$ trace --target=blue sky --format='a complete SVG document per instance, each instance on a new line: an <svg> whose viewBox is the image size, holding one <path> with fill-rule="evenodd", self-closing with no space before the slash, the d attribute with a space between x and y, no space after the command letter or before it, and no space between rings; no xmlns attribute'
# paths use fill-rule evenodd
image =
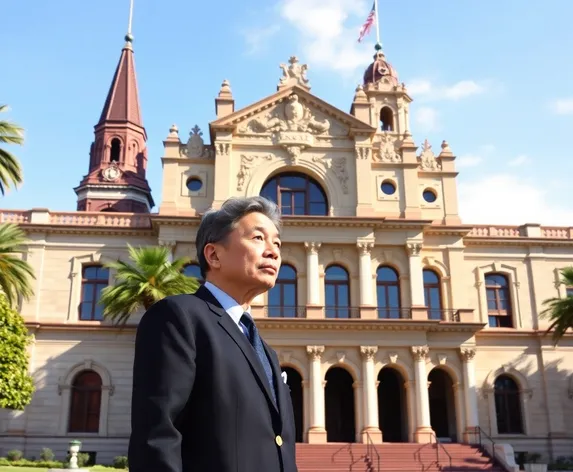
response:
<svg viewBox="0 0 573 472"><path fill-rule="evenodd" d="M573 30L570 26L573 4L568 0L552 0L544 4L519 0L458 1L444 0L379 0L381 34L386 54L415 100L411 106L412 133L419 146L427 136L436 151L444 138L458 157L458 186L463 222L519 224L530 222L573 226L573 206L566 196L573 169L572 133L573 129ZM156 203L160 203L162 143L172 122L178 125L182 141L196 123L205 131L215 117L214 100L223 79L229 79L238 109L275 92L281 73L278 66L294 54L307 64L313 93L346 111L373 53L374 33L362 45L356 42L357 32L373 4L370 0L256 0L205 2L135 0L133 31L141 105L148 136L149 160L148 175ZM123 43L128 21L129 0L99 0L95 2L59 0L52 2L8 2L2 7L0 101L11 106L8 117L26 128L26 145L15 149L24 166L25 185L0 200L1 208L22 209L45 206L53 210L75 210L74 188L87 171L89 146Z"/></svg>

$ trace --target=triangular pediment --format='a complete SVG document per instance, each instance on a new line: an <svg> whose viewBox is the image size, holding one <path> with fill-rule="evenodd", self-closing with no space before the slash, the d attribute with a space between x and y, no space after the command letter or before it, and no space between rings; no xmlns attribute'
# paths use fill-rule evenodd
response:
<svg viewBox="0 0 573 472"><path fill-rule="evenodd" d="M278 92L231 114L210 123L211 133L221 130L232 130L234 134L247 134L270 133L277 131L308 131L314 134L337 136L348 136L352 134L374 134L377 129L321 99L299 86L295 85Z"/></svg>

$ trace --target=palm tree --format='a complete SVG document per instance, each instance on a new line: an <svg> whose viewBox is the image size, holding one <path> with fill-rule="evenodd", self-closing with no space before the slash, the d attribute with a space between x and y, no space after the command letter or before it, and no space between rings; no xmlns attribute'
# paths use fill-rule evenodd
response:
<svg viewBox="0 0 573 472"><path fill-rule="evenodd" d="M106 267L116 270L116 285L106 287L102 290L100 301L104 308L103 313L104 318L112 320L118 325L125 325L131 315L142 307L147 310L156 302L167 296L195 292L200 283L194 278L185 276L182 271L184 266L189 262L186 258L180 258L170 262L169 254L170 250L166 247L155 247L134 248L128 244L129 258L131 263L119 261L107 263Z"/></svg>
<svg viewBox="0 0 573 472"><path fill-rule="evenodd" d="M551 323L545 334L553 330L553 339L555 346L564 335L568 329L573 328L573 295L568 295L563 298L554 297L543 301L543 305L548 306L540 313L540 317L549 319ZM560 283L568 287L573 287L573 267L568 267L560 270L561 278Z"/></svg>
<svg viewBox="0 0 573 472"><path fill-rule="evenodd" d="M16 186L22 182L22 170L17 158L7 150L0 147L0 192L3 196L12 186ZM24 143L23 129L17 125L8 121L0 120L0 144L16 144L20 145ZM8 105L0 105L0 113L8 111Z"/></svg>
<svg viewBox="0 0 573 472"><path fill-rule="evenodd" d="M29 263L17 256L25 251L21 248L27 241L24 231L17 225L10 223L0 224L0 289L5 295L10 307L15 307L19 294L27 301L33 294L33 290L31 284L31 280L35 278L33 270Z"/></svg>

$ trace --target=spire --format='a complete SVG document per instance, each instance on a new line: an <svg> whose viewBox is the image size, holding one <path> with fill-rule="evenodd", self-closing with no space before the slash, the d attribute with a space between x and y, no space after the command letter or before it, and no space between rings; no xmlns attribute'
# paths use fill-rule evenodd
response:
<svg viewBox="0 0 573 472"><path fill-rule="evenodd" d="M131 32L133 11L133 0L130 3L128 30L125 36L125 42L106 100L97 126L99 126L106 122L128 122L138 126L143 127L139 102L133 48L132 49L133 36Z"/></svg>
<svg viewBox="0 0 573 472"><path fill-rule="evenodd" d="M77 207L78 211L111 211L149 213L154 204L149 185L146 178L147 161L146 132L143 126L139 102L132 45L133 39L131 31L133 8L133 0L130 0L130 8L128 28L123 49L98 123L95 127L95 139L91 146L88 174L82 179L79 186L74 189L78 197Z"/></svg>

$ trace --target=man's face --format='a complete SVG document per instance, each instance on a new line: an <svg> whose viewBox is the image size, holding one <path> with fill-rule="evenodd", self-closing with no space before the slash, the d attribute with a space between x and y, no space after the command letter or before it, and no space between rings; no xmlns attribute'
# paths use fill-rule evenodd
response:
<svg viewBox="0 0 573 472"><path fill-rule="evenodd" d="M221 276L239 288L240 287L247 291L262 293L272 288L275 284L281 263L280 248L281 243L277 229L271 220L261 213L253 212L245 216L237 223L235 228L229 235L226 241L214 245L218 261L213 265L213 269L219 271Z"/></svg>

